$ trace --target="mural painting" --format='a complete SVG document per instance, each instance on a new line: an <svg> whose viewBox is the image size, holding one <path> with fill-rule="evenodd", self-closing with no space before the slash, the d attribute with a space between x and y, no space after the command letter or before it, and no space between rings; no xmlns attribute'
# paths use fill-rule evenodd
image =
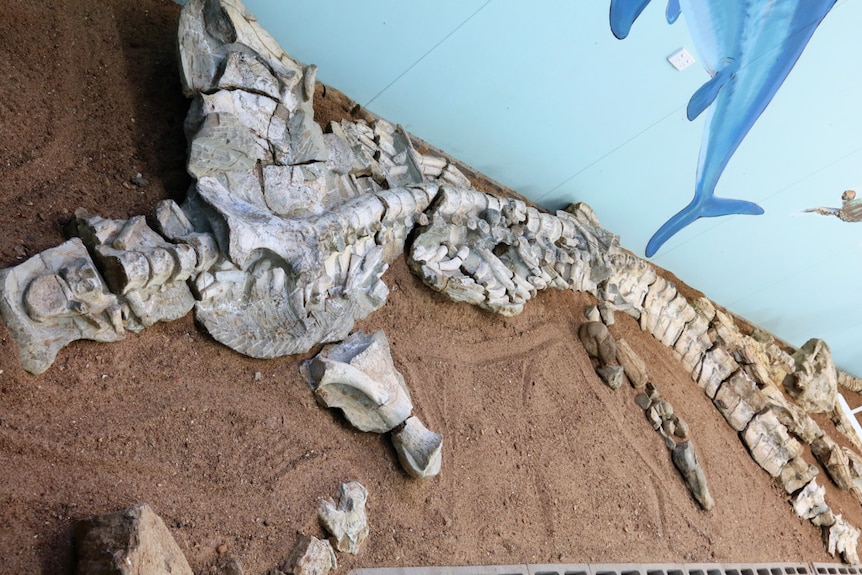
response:
<svg viewBox="0 0 862 575"><path fill-rule="evenodd" d="M804 50L815 30L837 0L754 0L747 2L730 2L710 0L669 0L665 17L669 23L675 22L680 13L684 14L697 53L711 77L692 97L687 106L687 119L693 120L706 110L708 115L699 153L694 197L691 202L662 225L649 240L645 252L650 258L675 234L699 218L739 214L759 215L764 210L755 203L744 200L716 197L714 192L721 175L735 151L772 99ZM634 23L650 0L610 0L610 27L616 38L625 39Z"/></svg>
<svg viewBox="0 0 862 575"><path fill-rule="evenodd" d="M802 211L809 213L816 213L822 215L829 215L838 217L841 220L847 222L857 222L862 221L862 198L857 199L855 190L845 190L841 197L842 205L840 208L821 207L810 208Z"/></svg>

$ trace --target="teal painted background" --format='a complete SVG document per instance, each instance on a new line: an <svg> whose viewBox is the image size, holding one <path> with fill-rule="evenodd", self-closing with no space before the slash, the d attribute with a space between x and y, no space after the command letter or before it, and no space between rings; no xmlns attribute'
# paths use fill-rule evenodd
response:
<svg viewBox="0 0 862 575"><path fill-rule="evenodd" d="M546 207L557 208L578 200L591 204L603 225L621 236L622 245L641 255L652 232L692 198L704 117L689 123L684 110L693 92L710 78L699 61L680 73L665 58L682 47L695 52L683 15L672 27L664 19L664 1L649 4L625 41L615 40L608 27L608 2L579 0L442 0L416 3L387 0L246 0L246 5L294 58L319 65L319 78L375 112ZM829 13L781 89L733 156L716 189L716 195L755 201L767 211L764 215L701 219L674 236L652 260L727 307L797 346L816 336L828 341L838 366L862 377L862 354L858 352L862 323L862 224L801 212L813 206L839 206L843 189L862 191L862 38L857 29L862 20L862 1L842 0Z"/></svg>

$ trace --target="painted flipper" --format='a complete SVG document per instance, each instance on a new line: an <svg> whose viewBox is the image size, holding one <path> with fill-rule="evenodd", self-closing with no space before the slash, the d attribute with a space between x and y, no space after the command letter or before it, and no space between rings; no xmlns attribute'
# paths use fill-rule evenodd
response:
<svg viewBox="0 0 862 575"><path fill-rule="evenodd" d="M611 0L610 7L610 24L611 30L615 37L619 39L625 39L628 35L634 22L651 0Z"/></svg>
<svg viewBox="0 0 862 575"><path fill-rule="evenodd" d="M672 24L676 22L680 15L681 11L679 0L669 0L666 10L666 18L668 23Z"/></svg>
<svg viewBox="0 0 862 575"><path fill-rule="evenodd" d="M687 118L691 121L698 117L705 109L711 105L718 95L720 90L728 81L732 80L736 67L728 66L722 69L696 91L691 98L687 107Z"/></svg>
<svg viewBox="0 0 862 575"><path fill-rule="evenodd" d="M706 203L695 200L672 217L652 236L647 245L645 252L646 257L652 257L665 242L678 232L701 217L714 217L734 214L757 215L763 214L764 210L757 204L747 201L710 196Z"/></svg>
<svg viewBox="0 0 862 575"><path fill-rule="evenodd" d="M825 215L838 216L840 212L840 208L820 207L815 207L802 210L804 214L805 213L816 213L821 215Z"/></svg>

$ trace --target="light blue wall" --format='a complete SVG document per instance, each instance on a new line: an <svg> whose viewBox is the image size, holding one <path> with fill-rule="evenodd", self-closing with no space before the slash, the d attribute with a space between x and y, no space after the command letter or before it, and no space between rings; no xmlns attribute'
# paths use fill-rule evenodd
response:
<svg viewBox="0 0 862 575"><path fill-rule="evenodd" d="M581 200L593 205L602 223L620 236L624 246L640 254L655 229L691 200L704 118L687 122L684 109L692 93L710 77L699 63L679 73L665 59L682 46L694 50L683 16L673 27L665 22L663 1L648 6L625 41L615 40L608 27L608 3L597 0L542 0L531 4L515 0L440 0L433 2L318 0L246 0L246 5L294 58L319 65L319 78L379 114L550 209ZM672 238L653 259L718 302L798 346L811 336L827 340L839 366L862 376L862 358L857 345L862 327L862 305L854 305L862 279L862 225L799 212L814 205L839 206L842 190L855 187L862 195L862 37L856 29L862 20L862 1L842 0L827 16L782 88L735 154L717 187L716 195L756 201L766 209L766 215L701 219Z"/></svg>

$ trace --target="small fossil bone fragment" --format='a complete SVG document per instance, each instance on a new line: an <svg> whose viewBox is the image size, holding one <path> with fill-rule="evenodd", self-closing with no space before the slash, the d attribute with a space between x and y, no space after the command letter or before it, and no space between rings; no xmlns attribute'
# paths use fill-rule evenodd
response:
<svg viewBox="0 0 862 575"><path fill-rule="evenodd" d="M356 481L340 484L337 495L338 503L329 498L321 501L318 511L319 520L324 529L331 534L330 540L336 550L353 554L357 554L362 544L369 533L365 508L368 494L366 488Z"/></svg>
<svg viewBox="0 0 862 575"><path fill-rule="evenodd" d="M417 416L411 416L404 423L403 427L392 432L392 440L402 467L414 478L425 478L435 476L440 472L441 464L443 436L427 429Z"/></svg>

